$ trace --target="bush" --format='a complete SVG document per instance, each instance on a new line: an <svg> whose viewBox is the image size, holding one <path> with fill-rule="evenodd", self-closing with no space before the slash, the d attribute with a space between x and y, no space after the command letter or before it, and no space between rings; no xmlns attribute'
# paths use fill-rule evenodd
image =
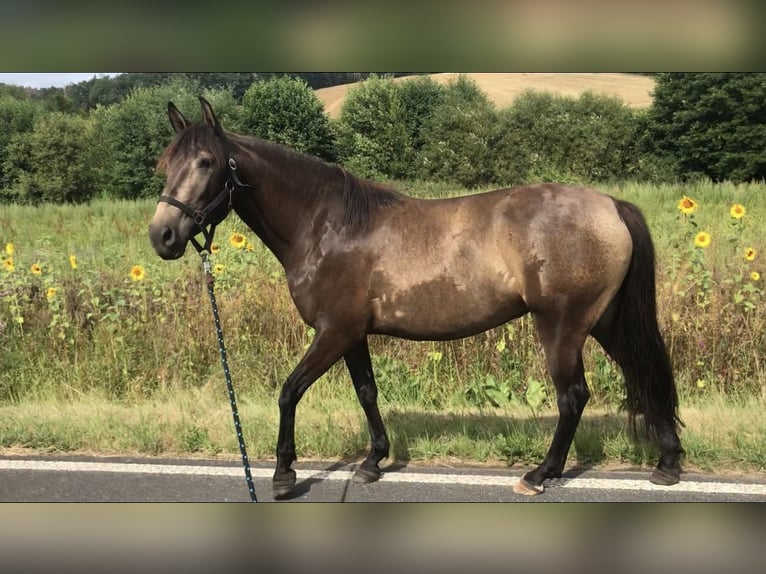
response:
<svg viewBox="0 0 766 574"><path fill-rule="evenodd" d="M7 192L8 196L16 201L27 203L52 202L79 202L91 199L96 192L95 184L96 175L92 152L93 148L93 129L90 121L80 117L55 112L39 116L32 130L17 133L6 148L4 170L12 183Z"/></svg>
<svg viewBox="0 0 766 574"><path fill-rule="evenodd" d="M445 101L448 91L446 87L428 76L421 76L397 83L400 98L402 103L405 128L411 141L412 148L416 154L421 150L425 143L424 128L434 113ZM417 163L412 161L411 170L411 176L416 176Z"/></svg>
<svg viewBox="0 0 766 574"><path fill-rule="evenodd" d="M339 160L350 170L363 177L380 178L406 178L411 171L413 143L407 127L407 118L399 87L393 80L372 77L351 88L346 97L337 123Z"/></svg>
<svg viewBox="0 0 766 574"><path fill-rule="evenodd" d="M423 127L422 137L424 142L419 157L419 175L424 178L456 183L469 188L487 184L494 180L492 136L497 115L493 105L475 83L465 76L460 76L448 85L443 99L427 119Z"/></svg>
<svg viewBox="0 0 766 574"><path fill-rule="evenodd" d="M334 138L329 119L325 113L321 102L313 91L304 80L283 76L253 83L243 96L242 131L260 138L285 145L297 151L313 155L328 161L334 161L336 156Z"/></svg>
<svg viewBox="0 0 766 574"><path fill-rule="evenodd" d="M12 197L9 189L13 182L6 172L7 149L13 139L23 133L29 132L33 129L36 117L42 112L42 107L28 100L16 98L9 95L2 95L0 99L0 158L4 158L0 163L0 200L10 200Z"/></svg>
<svg viewBox="0 0 766 574"><path fill-rule="evenodd" d="M577 99L530 91L519 96L512 105L501 113L497 122L495 172L498 179L508 183L543 181L578 182L611 181L623 178L639 177L640 168L639 155L636 143L640 125L639 115L626 106L618 99L586 93Z"/></svg>

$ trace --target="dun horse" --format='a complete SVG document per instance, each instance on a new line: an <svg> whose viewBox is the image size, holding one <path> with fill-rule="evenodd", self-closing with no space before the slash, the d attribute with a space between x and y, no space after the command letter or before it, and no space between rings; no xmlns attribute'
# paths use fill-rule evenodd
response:
<svg viewBox="0 0 766 574"><path fill-rule="evenodd" d="M543 493L545 480L561 476L573 437L590 394L584 374L582 347L591 334L622 369L627 391L626 407L632 422L640 414L661 455L650 481L667 486L679 482L682 449L678 436L677 396L672 370L656 317L654 249L645 220L636 206L589 189L547 184L525 186L448 199L418 200L276 144L223 130L209 103L201 98L203 122L191 125L171 102L168 106L169 118L176 134L157 164L166 175L166 184L149 229L150 241L162 259L179 259L201 231L209 244L213 228L233 209L274 254L285 270L290 294L303 320L316 330L312 343L283 386L279 400L280 418L273 488L276 496L288 495L296 483L294 427L297 404L310 386L342 357L369 425L372 449L353 475L357 482L373 482L382 475L378 464L389 455L389 442L379 410L367 339L371 333L417 340L447 340L475 335L531 312L556 392L559 417L550 448L540 466L526 473L513 490L528 495Z"/></svg>

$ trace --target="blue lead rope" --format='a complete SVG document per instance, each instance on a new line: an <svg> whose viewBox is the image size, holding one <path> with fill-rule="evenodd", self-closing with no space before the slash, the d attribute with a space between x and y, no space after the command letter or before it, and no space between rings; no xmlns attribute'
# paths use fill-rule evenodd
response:
<svg viewBox="0 0 766 574"><path fill-rule="evenodd" d="M216 300L214 294L214 280L210 263L207 251L202 251L201 254L203 261L203 268L205 275L207 287L213 313L219 348L221 362L224 372L232 413L235 429L240 450L250 497L253 503L257 502L256 494L253 483L249 461L246 449L245 442L239 418L235 394L227 361L227 358L223 335Z"/></svg>

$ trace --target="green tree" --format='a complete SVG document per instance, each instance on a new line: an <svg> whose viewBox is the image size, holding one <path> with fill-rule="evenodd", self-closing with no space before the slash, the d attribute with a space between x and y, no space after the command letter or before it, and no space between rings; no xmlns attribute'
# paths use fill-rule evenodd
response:
<svg viewBox="0 0 766 574"><path fill-rule="evenodd" d="M422 135L424 142L419 157L421 177L457 183L466 187L475 187L493 182L494 177L493 168L494 164L493 133L497 112L485 93L468 77L462 75L448 84L444 99L432 112L423 126Z"/></svg>
<svg viewBox="0 0 766 574"><path fill-rule="evenodd" d="M9 95L2 95L0 99L0 158L7 158L7 149L12 140L20 134L29 132L33 129L36 117L42 113L42 107L26 99ZM7 199L11 197L8 189L12 183L6 172L4 159L0 159L0 198Z"/></svg>
<svg viewBox="0 0 766 574"><path fill-rule="evenodd" d="M16 201L27 203L52 202L79 202L91 199L96 192L96 169L92 160L93 146L93 134L92 123L87 119L58 112L39 115L32 130L17 133L7 147L4 162L4 168L11 183L9 190L10 197Z"/></svg>
<svg viewBox="0 0 766 574"><path fill-rule="evenodd" d="M652 106L649 113L647 137L643 142L645 151L659 157L666 157L671 160L676 176L682 179L706 177L716 181L730 180L736 182L766 179L766 73L667 73L658 75Z"/></svg>
<svg viewBox="0 0 766 574"><path fill-rule="evenodd" d="M435 110L441 106L447 97L448 89L429 76L420 76L398 83L403 110L405 127L410 138L413 151L417 154L422 148L425 142L423 130ZM417 163L412 161L411 176L415 177Z"/></svg>
<svg viewBox="0 0 766 574"><path fill-rule="evenodd" d="M347 94L337 122L338 138L338 149L341 163L360 176L375 178L406 178L411 171L412 154L413 146L407 125L406 109L398 86L393 80L373 76L351 88Z"/></svg>
<svg viewBox="0 0 766 574"><path fill-rule="evenodd" d="M321 102L305 81L284 76L253 83L243 96L241 125L242 131L260 138L285 145L295 150L331 161L335 159L334 137L329 119L325 113Z"/></svg>
<svg viewBox="0 0 766 574"><path fill-rule="evenodd" d="M563 97L546 92L529 91L519 96L512 105L501 113L497 122L495 147L496 151L495 172L498 180L508 184L542 181L577 182L609 181L618 179L639 177L639 156L636 144L640 125L639 115L618 99L586 93L578 98Z"/></svg>

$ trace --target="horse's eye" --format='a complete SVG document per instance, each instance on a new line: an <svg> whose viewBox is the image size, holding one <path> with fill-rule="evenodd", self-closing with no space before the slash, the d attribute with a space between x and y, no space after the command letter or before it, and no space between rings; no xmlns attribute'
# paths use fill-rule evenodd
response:
<svg viewBox="0 0 766 574"><path fill-rule="evenodd" d="M212 167L213 163L212 159L207 157L204 157L199 160L199 167L204 169L208 169Z"/></svg>

